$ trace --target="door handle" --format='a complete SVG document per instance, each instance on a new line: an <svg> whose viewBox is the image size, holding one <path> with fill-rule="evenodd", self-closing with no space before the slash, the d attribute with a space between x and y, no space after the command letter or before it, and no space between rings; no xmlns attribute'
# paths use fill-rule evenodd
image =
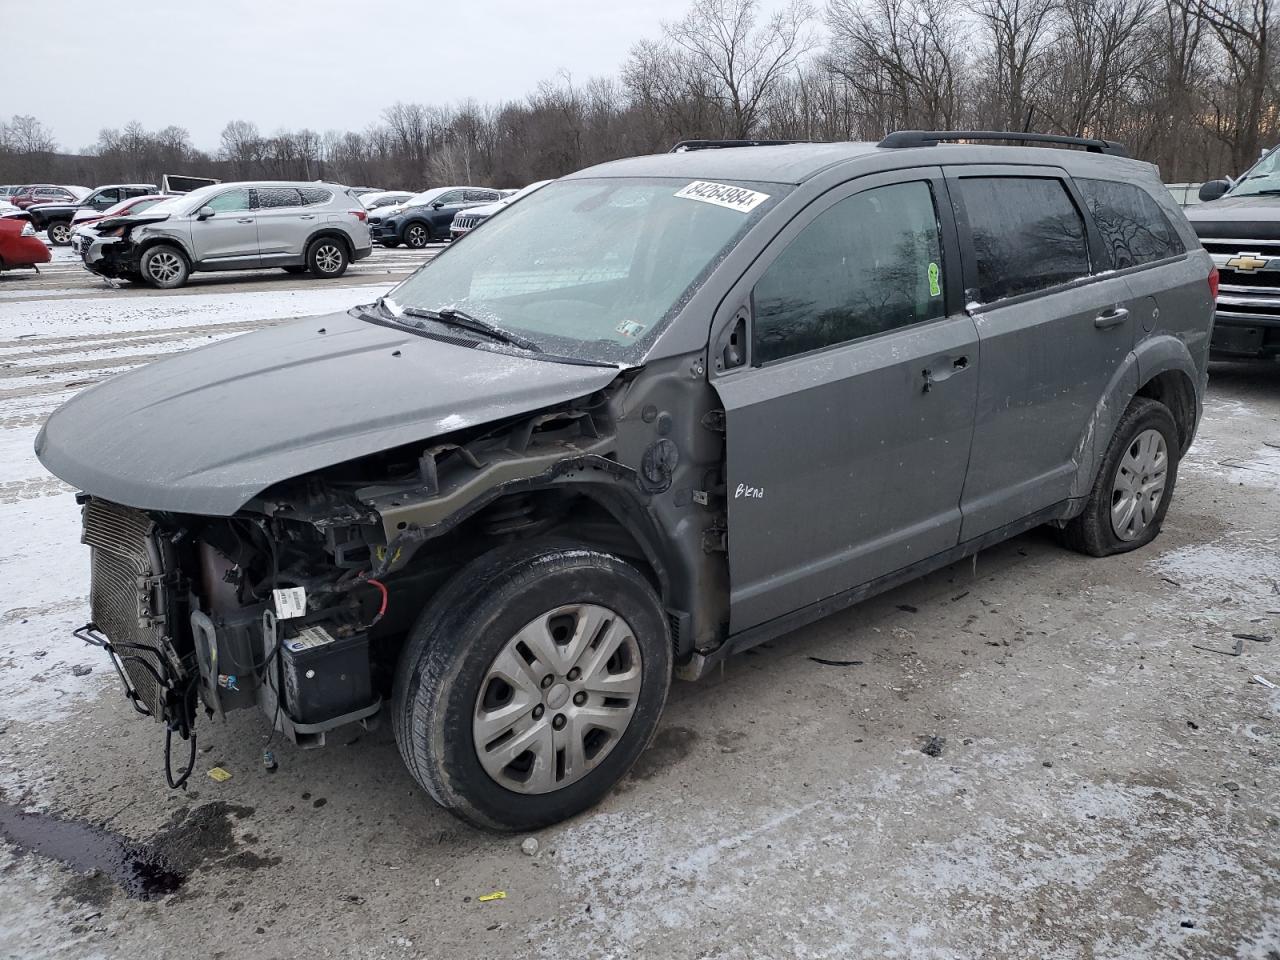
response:
<svg viewBox="0 0 1280 960"><path fill-rule="evenodd" d="M936 371L932 368L925 368L922 372L924 381L923 392L929 392L934 385L946 381L955 375L968 369L969 363L967 355L953 358L941 358L944 364L947 359L952 359L949 366L943 366Z"/></svg>
<svg viewBox="0 0 1280 960"><path fill-rule="evenodd" d="M300 218L302 220L310 220L315 219L315 214L309 214L307 215L301 215Z"/></svg>
<svg viewBox="0 0 1280 960"><path fill-rule="evenodd" d="M253 223L255 219L251 218L238 218L237 221L239 223Z"/></svg>
<svg viewBox="0 0 1280 960"><path fill-rule="evenodd" d="M1107 329L1122 324L1128 317L1129 313L1128 309L1122 307L1118 307L1103 312L1094 318L1094 326L1098 329Z"/></svg>

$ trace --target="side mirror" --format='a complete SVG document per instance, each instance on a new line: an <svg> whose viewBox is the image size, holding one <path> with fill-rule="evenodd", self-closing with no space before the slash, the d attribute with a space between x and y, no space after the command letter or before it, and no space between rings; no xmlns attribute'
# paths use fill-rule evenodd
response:
<svg viewBox="0 0 1280 960"><path fill-rule="evenodd" d="M203 221L215 216L216 211L211 207L206 205L200 208L197 213L197 221Z"/></svg>
<svg viewBox="0 0 1280 960"><path fill-rule="evenodd" d="M1211 202L1220 198L1226 194L1230 188L1230 183L1224 179L1219 179L1206 182L1199 187L1198 197L1201 202Z"/></svg>
<svg viewBox="0 0 1280 960"><path fill-rule="evenodd" d="M431 204L432 208L438 210L444 208L445 204L441 201L437 200Z"/></svg>

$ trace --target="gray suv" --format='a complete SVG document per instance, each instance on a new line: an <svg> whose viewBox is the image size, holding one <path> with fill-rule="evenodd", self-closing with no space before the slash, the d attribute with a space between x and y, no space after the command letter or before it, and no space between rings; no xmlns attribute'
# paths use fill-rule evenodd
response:
<svg viewBox="0 0 1280 960"><path fill-rule="evenodd" d="M695 680L732 655L1044 523L1070 546L1096 557L1140 548L1157 536L1200 417L1213 312L1212 263L1151 165L1126 159L1115 143L1031 135L915 132L872 143L766 145L682 144L677 152L607 163L552 182L436 258L375 303L210 345L95 385L50 416L35 445L45 467L82 491L84 539L92 551L91 620L77 634L112 654L132 703L187 741L168 777L180 783L193 764L197 706L216 716L251 706L298 745L317 746L335 726L389 717L408 771L439 802L471 823L516 830L548 825L593 805L629 769L655 732L673 676ZM988 138L1050 141L1073 150L947 142Z"/></svg>
<svg viewBox="0 0 1280 960"><path fill-rule="evenodd" d="M350 262L369 256L372 250L366 209L341 186L324 182L266 182L217 183L151 206L142 212L102 221L96 226L101 236L82 252L86 268L101 275L170 289L184 285L193 271L218 271L279 267L294 273L310 272L321 279L341 277Z"/></svg>

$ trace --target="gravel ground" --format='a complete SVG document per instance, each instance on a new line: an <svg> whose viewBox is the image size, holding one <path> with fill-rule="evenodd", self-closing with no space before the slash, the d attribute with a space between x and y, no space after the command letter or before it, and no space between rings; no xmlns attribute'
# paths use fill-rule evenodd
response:
<svg viewBox="0 0 1280 960"><path fill-rule="evenodd" d="M268 322L356 303L411 266L397 250L336 287L272 275L211 281L165 296L110 289L67 266L0 280L0 685L0 862L0 958L149 956L405 958L440 957L902 958L1280 958L1280 692L1249 681L1257 673L1280 683L1280 643L1247 640L1234 658L1232 634L1276 635L1280 604L1280 367L1215 367L1201 435L1182 472L1163 536L1143 552L1098 561L1065 552L1037 531L734 660L707 682L675 685L658 739L625 783L598 809L539 835L536 854L521 852L522 837L485 834L463 826L432 805L402 768L389 729L340 731L325 749L303 753L277 741L278 771L261 766L265 721L252 713L201 727L196 777L184 793L163 786L161 730L123 702L105 659L68 635L85 617L86 563L71 491L42 472L29 446L45 414L81 385L155 356ZM233 773L220 784L205 775L215 765ZM859 662L828 667L812 657Z"/></svg>

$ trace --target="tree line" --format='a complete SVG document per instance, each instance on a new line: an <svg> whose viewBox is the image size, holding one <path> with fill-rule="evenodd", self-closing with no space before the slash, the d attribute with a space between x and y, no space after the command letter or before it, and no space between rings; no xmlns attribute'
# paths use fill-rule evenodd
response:
<svg viewBox="0 0 1280 960"><path fill-rule="evenodd" d="M60 151L53 132L35 117L18 115L0 125L0 184L42 180L90 185L114 181L156 182L163 172L236 179L324 179L351 184L421 189L450 182L512 187L615 158L661 151L686 138L877 140L892 129L970 129L1029 130L1121 140L1137 157L1156 163L1169 183L1239 173L1280 137L1277 0L829 0L821 11L800 0L766 14L755 0L694 0L684 18L663 24L660 35L636 43L616 76L577 82L567 74L544 82L522 100L499 104L396 102L362 130L282 130L268 134L243 119L226 123L216 150L199 150L181 125L150 132L137 122L101 131L96 144L75 154Z"/></svg>

